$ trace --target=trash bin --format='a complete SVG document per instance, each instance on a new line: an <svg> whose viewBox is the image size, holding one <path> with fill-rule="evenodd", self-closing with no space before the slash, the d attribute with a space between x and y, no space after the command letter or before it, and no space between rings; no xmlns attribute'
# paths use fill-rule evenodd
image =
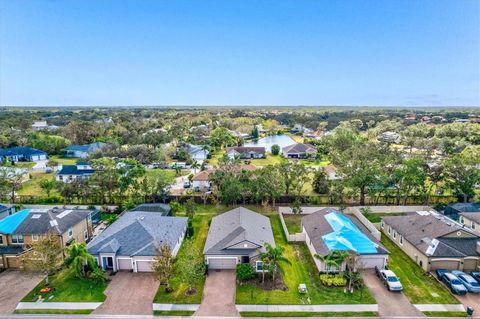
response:
<svg viewBox="0 0 480 319"><path fill-rule="evenodd" d="M468 316L472 316L474 311L474 308L470 306L468 308L467 306L466 312Z"/></svg>

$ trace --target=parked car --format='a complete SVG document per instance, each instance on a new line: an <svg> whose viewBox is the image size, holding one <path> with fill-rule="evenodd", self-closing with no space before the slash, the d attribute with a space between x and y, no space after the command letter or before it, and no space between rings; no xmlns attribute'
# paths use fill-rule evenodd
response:
<svg viewBox="0 0 480 319"><path fill-rule="evenodd" d="M442 278L444 274L449 272L449 270L445 269L438 269L435 271L438 279L441 280L442 280Z"/></svg>
<svg viewBox="0 0 480 319"><path fill-rule="evenodd" d="M452 271L452 275L453 274L458 277L458 278L467 289L469 292L476 293L480 293L480 285L472 276L465 273L464 272L455 270L456 271Z"/></svg>
<svg viewBox="0 0 480 319"><path fill-rule="evenodd" d="M449 289L450 289L452 293L459 295L464 295L468 292L466 288L458 278L453 274L449 272L448 272L444 274L443 273L442 280Z"/></svg>
<svg viewBox="0 0 480 319"><path fill-rule="evenodd" d="M480 283L480 272L471 272L470 275Z"/></svg>
<svg viewBox="0 0 480 319"><path fill-rule="evenodd" d="M191 187L191 184L189 182L185 182L183 185L184 186L182 187L186 189Z"/></svg>
<svg viewBox="0 0 480 319"><path fill-rule="evenodd" d="M398 278L393 271L386 269L380 269L376 267L377 276L380 278L389 291L402 291L403 287Z"/></svg>

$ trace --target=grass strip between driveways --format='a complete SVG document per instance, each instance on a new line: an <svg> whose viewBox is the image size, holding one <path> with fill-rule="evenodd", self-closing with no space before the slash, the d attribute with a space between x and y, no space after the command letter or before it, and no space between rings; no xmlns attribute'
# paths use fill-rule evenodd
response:
<svg viewBox="0 0 480 319"><path fill-rule="evenodd" d="M466 312L430 312L426 311L428 312L422 312L428 317L437 317L435 318L444 317L467 317L467 316Z"/></svg>
<svg viewBox="0 0 480 319"><path fill-rule="evenodd" d="M404 293L412 304L459 304L460 302L451 294L449 290L419 266L394 243L389 239L387 234L382 233L382 243L390 253L388 260L388 265L395 273L399 278L404 288Z"/></svg>
<svg viewBox="0 0 480 319"><path fill-rule="evenodd" d="M18 309L13 312L16 314L89 314L94 310L90 309Z"/></svg>
<svg viewBox="0 0 480 319"><path fill-rule="evenodd" d="M258 287L253 284L247 284L237 285L236 294L236 304L290 304L294 305L309 304L309 298L311 304L376 304L375 300L366 287L355 291L354 293L345 293L343 287L328 287L321 285L319 278L318 271L315 265L312 257L305 243L293 244L287 242L280 223L280 217L275 213L269 214L276 245L281 246L285 248L284 255L291 263L281 263L281 270L284 282L288 288L286 291L278 290L265 290ZM302 295L298 293L298 285L302 283L306 284L308 291L308 295Z"/></svg>
<svg viewBox="0 0 480 319"><path fill-rule="evenodd" d="M378 316L378 312L240 312L241 317L358 317L374 317Z"/></svg>
<svg viewBox="0 0 480 319"><path fill-rule="evenodd" d="M194 311L183 310L179 310L161 311L157 310L152 313L156 316L192 316L194 313Z"/></svg>

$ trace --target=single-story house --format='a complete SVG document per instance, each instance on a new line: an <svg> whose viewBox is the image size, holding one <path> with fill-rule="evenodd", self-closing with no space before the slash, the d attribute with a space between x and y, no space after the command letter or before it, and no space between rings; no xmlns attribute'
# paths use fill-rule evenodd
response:
<svg viewBox="0 0 480 319"><path fill-rule="evenodd" d="M416 263L426 271L443 268L451 270L474 271L480 270L480 237L471 230L456 222L449 218L434 212L421 211L403 216L390 216L382 218L381 225L381 231L385 234L412 259Z"/></svg>
<svg viewBox="0 0 480 319"><path fill-rule="evenodd" d="M12 148L8 148L0 149L0 162L7 160L13 161L14 162L23 161L36 162L40 161L47 160L48 156L46 152L36 149L29 147L14 147Z"/></svg>
<svg viewBox="0 0 480 319"><path fill-rule="evenodd" d="M294 159L308 158L312 158L316 156L317 154L317 149L313 145L309 144L296 143L282 148L282 153L284 157Z"/></svg>
<svg viewBox="0 0 480 319"><path fill-rule="evenodd" d="M192 185L193 189L207 189L211 187L211 184L209 180L209 176L214 170L212 169L208 169L210 170L201 171L192 177Z"/></svg>
<svg viewBox="0 0 480 319"><path fill-rule="evenodd" d="M324 171L328 180L338 180L342 178L337 174L337 170L335 166L331 164L324 166L323 169Z"/></svg>
<svg viewBox="0 0 480 319"><path fill-rule="evenodd" d="M250 263L258 273L262 271L262 262L258 260L260 253L265 251L265 244L268 243L274 247L275 243L273 234L269 218L260 214L245 208L239 207L217 216L212 219L203 253L205 262L209 269L236 269L237 264L244 263Z"/></svg>
<svg viewBox="0 0 480 319"><path fill-rule="evenodd" d="M37 130L55 130L59 128L59 126L53 125L49 125L48 126L47 121L43 120L44 121L34 121L32 125L31 126L32 129Z"/></svg>
<svg viewBox="0 0 480 319"><path fill-rule="evenodd" d="M201 164L202 163L207 159L209 153L207 149L206 151L201 145L188 144L187 146L187 150L192 160L196 161Z"/></svg>
<svg viewBox="0 0 480 319"><path fill-rule="evenodd" d="M25 209L8 216L0 221L0 268L21 268L20 256L28 251L29 245L33 242L37 241L48 233L52 232L57 235L60 244L62 248L67 247L74 240L79 243L83 243L87 241L91 238L93 233L92 220L92 215L99 212L97 210L79 209L63 209L56 208L52 209Z"/></svg>
<svg viewBox="0 0 480 319"><path fill-rule="evenodd" d="M61 182L68 183L78 179L86 179L93 175L96 171L85 161L81 160L75 165L62 165L61 169L56 173L56 180Z"/></svg>
<svg viewBox="0 0 480 319"><path fill-rule="evenodd" d="M474 213L476 212L472 213L460 213L460 223L478 233L480 233L480 212Z"/></svg>
<svg viewBox="0 0 480 319"><path fill-rule="evenodd" d="M153 260L157 254L157 250L163 245L168 245L172 250L173 257L176 255L183 241L187 227L187 218L183 217L175 217L165 216L165 210L161 208L160 211L155 211L154 207L140 206L139 211L135 210L127 211L121 215L118 219L92 240L87 246L89 253L95 257L98 265L104 269L116 271L126 270L136 272L151 272Z"/></svg>
<svg viewBox="0 0 480 319"><path fill-rule="evenodd" d="M337 250L348 251L359 255L356 269L382 268L387 264L388 252L380 243L356 217L344 214L332 208L325 208L316 212L304 216L301 221L302 231L305 235L305 241L310 252L313 256L317 255L324 256L328 255L331 251ZM339 270L335 267L328 268L320 259L313 258L319 272L334 272L345 269L346 265L344 261Z"/></svg>
<svg viewBox="0 0 480 319"><path fill-rule="evenodd" d="M444 215L445 215L455 220L459 220L459 217L461 213L465 213L467 214L472 213L476 213L480 212L480 203L455 203L447 205L444 209Z"/></svg>
<svg viewBox="0 0 480 319"><path fill-rule="evenodd" d="M86 158L91 154L99 150L100 150L108 144L101 142L95 142L95 143L80 145L72 145L65 148L65 156L67 157L82 158Z"/></svg>
<svg viewBox="0 0 480 319"><path fill-rule="evenodd" d="M387 131L382 133L378 136L378 140L381 141L388 143L400 143L401 139L401 138L400 134L392 131Z"/></svg>
<svg viewBox="0 0 480 319"><path fill-rule="evenodd" d="M243 159L252 159L265 158L265 154L266 152L265 147L249 147L240 146L236 147L227 147L226 149L226 153L229 158L232 159L238 158Z"/></svg>

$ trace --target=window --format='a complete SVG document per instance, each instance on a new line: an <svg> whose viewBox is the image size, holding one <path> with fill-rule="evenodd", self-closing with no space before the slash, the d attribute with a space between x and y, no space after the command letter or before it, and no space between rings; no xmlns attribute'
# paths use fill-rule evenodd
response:
<svg viewBox="0 0 480 319"><path fill-rule="evenodd" d="M32 235L32 241L38 241L38 235Z"/></svg>
<svg viewBox="0 0 480 319"><path fill-rule="evenodd" d="M460 223L464 224L464 218L462 217L460 217Z"/></svg>
<svg viewBox="0 0 480 319"><path fill-rule="evenodd" d="M471 228L475 230L476 229L476 225L472 220L471 227Z"/></svg>
<svg viewBox="0 0 480 319"><path fill-rule="evenodd" d="M402 246L403 244L403 237L401 234L399 241Z"/></svg>
<svg viewBox="0 0 480 319"><path fill-rule="evenodd" d="M70 228L68 230L68 237L71 237L69 238L73 237L73 230L74 229Z"/></svg>
<svg viewBox="0 0 480 319"><path fill-rule="evenodd" d="M88 231L86 230L84 230L84 239L87 240L88 238Z"/></svg>
<svg viewBox="0 0 480 319"><path fill-rule="evenodd" d="M381 222L381 228L384 229L384 224L385 226L383 219Z"/></svg>
<svg viewBox="0 0 480 319"><path fill-rule="evenodd" d="M388 234L391 234L391 226L388 226L388 231L387 229Z"/></svg>
<svg viewBox="0 0 480 319"><path fill-rule="evenodd" d="M19 234L15 234L13 235L12 236L12 243L15 244L22 244L24 243L23 236L24 235Z"/></svg>
<svg viewBox="0 0 480 319"><path fill-rule="evenodd" d="M393 234L393 238L396 239L397 235L397 233L394 229Z"/></svg>
<svg viewBox="0 0 480 319"><path fill-rule="evenodd" d="M0 244L3 244L3 236L0 235Z"/></svg>
<svg viewBox="0 0 480 319"><path fill-rule="evenodd" d="M256 268L255 266L256 272L263 272L263 262L261 261L256 261Z"/></svg>

